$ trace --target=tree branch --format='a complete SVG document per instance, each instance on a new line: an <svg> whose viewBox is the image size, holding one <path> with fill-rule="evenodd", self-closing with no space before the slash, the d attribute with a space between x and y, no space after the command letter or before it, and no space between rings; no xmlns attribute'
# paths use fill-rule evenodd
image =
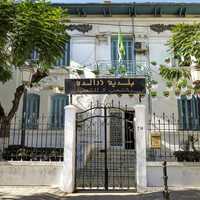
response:
<svg viewBox="0 0 200 200"><path fill-rule="evenodd" d="M0 119L6 116L5 115L4 109L1 104L0 102Z"/></svg>
<svg viewBox="0 0 200 200"><path fill-rule="evenodd" d="M6 117L8 122L12 119L17 111L17 110L19 106L20 101L25 89L25 85L23 84L16 88L16 91L14 95L14 100L12 101L13 105L10 111ZM45 77L49 75L48 74L46 71L43 71L39 69L32 75L31 83L31 87L32 87L32 83L36 83L38 82ZM0 115L1 113L1 112L4 113L4 117L6 113L2 112L4 110L1 110L1 108L3 109L0 103Z"/></svg>
<svg viewBox="0 0 200 200"><path fill-rule="evenodd" d="M38 83L39 81L47 76L48 76L48 72L40 69L36 69L38 70L32 75L31 82L31 87L33 83Z"/></svg>

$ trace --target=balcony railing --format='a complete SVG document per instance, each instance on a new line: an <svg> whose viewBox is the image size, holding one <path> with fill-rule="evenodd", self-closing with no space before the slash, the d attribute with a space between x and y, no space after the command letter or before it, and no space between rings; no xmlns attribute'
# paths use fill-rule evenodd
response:
<svg viewBox="0 0 200 200"><path fill-rule="evenodd" d="M126 60L118 61L120 60L118 60L100 60L85 67L87 67L95 72L97 76L104 77L111 77L109 76L119 77L123 76L124 77L143 76L145 76L149 74L150 70L149 65L147 61Z"/></svg>

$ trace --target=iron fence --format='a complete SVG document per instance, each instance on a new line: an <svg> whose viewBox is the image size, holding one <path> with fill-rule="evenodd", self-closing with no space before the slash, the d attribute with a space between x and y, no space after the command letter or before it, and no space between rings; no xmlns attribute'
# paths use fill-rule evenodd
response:
<svg viewBox="0 0 200 200"><path fill-rule="evenodd" d="M52 126L52 119L56 119L56 116L49 116L51 117L42 116L36 119L34 116L28 116L27 118L15 116L11 123L7 124L0 123L0 160L22 160L45 161L63 161L64 133L64 125L59 122L57 127L55 123Z"/></svg>
<svg viewBox="0 0 200 200"><path fill-rule="evenodd" d="M183 129L183 125L180 121L176 119L175 114L170 115L172 116L166 116L164 112L161 117L154 113L151 120L150 120L148 125L147 144L147 161L160 161L164 160L169 161L193 161L200 162L200 130Z"/></svg>

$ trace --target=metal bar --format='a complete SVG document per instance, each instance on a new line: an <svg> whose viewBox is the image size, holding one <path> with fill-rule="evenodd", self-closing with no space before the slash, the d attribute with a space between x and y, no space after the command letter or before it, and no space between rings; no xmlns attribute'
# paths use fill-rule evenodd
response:
<svg viewBox="0 0 200 200"><path fill-rule="evenodd" d="M25 136L26 122L26 111L27 97L27 88L25 87L23 99L23 103L22 114L22 125L21 140L21 146L24 146L25 144Z"/></svg>
<svg viewBox="0 0 200 200"><path fill-rule="evenodd" d="M105 168L105 190L108 190L108 173L107 158L107 109L105 105L104 110L104 138L105 136L104 142L104 146L105 150L104 153L105 157L104 162L105 166L104 164Z"/></svg>
<svg viewBox="0 0 200 200"><path fill-rule="evenodd" d="M167 163L165 160L163 163L163 175L164 185L163 198L166 200L170 200L170 197L168 189L168 184L167 180L168 182L167 169Z"/></svg>

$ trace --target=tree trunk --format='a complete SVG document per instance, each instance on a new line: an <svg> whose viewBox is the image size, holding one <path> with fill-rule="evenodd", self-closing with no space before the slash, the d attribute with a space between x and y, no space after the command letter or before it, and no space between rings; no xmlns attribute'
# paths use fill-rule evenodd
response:
<svg viewBox="0 0 200 200"><path fill-rule="evenodd" d="M20 100L23 94L25 89L25 85L20 85L19 88L18 86L14 95L14 100L12 102L13 104L11 109L8 114L9 115L6 115L4 110L1 104L0 105L0 138L3 137L9 137L10 125L13 118L19 106Z"/></svg>
<svg viewBox="0 0 200 200"><path fill-rule="evenodd" d="M18 109L21 98L25 90L25 85L23 84L16 88L16 92L15 92L13 101L12 102L12 107L7 115L5 113L4 109L0 102L0 138L5 137L9 137L10 124ZM46 71L44 71L40 70L42 69L38 69L32 76L31 82L30 85L32 88L32 84L35 83L39 82L39 81L49 75L48 74Z"/></svg>

